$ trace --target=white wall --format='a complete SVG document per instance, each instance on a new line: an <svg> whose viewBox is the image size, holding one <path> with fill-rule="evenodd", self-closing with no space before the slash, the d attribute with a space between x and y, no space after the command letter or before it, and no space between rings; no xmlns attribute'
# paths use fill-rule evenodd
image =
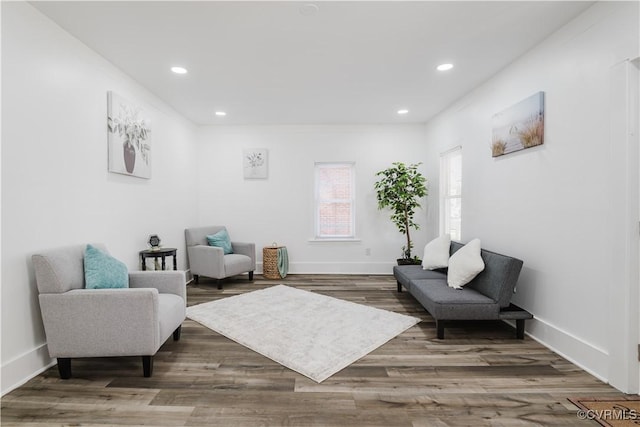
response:
<svg viewBox="0 0 640 427"><path fill-rule="evenodd" d="M404 244L403 237L390 221L388 211L378 211L373 185L376 180L375 173L398 161L409 163L421 161L424 150L424 129L422 125L380 125L376 126L263 126L211 127L203 128L200 138L199 157L199 225L218 224L227 225L233 240L257 242L258 262L262 261L262 247L275 242L288 246L291 273L389 273ZM314 236L314 162L353 161L356 165L356 232L360 242L309 242ZM247 148L267 148L269 157L269 177L265 180L243 180L242 150ZM424 248L426 233L415 233L415 248ZM419 223L426 223L426 209L418 211L416 218ZM371 256L364 255L367 248L371 249Z"/></svg>
<svg viewBox="0 0 640 427"><path fill-rule="evenodd" d="M1 372L3 393L49 364L30 256L38 250L65 245L92 242L104 242L113 254L127 264L130 269L138 269L138 251L145 248L149 233L159 233L164 245L179 247L179 269L185 265L183 228L196 220L197 194L195 188L196 128L109 63L62 30L25 2L2 2L2 353ZM152 179L148 180L107 173L106 95L109 89L141 104L152 114Z"/></svg>
<svg viewBox="0 0 640 427"><path fill-rule="evenodd" d="M625 59L638 57L638 2L614 3L607 2L597 4L427 124L426 171L436 190L439 153L457 145L463 146L463 241L479 237L486 248L518 257L525 261L514 302L531 311L536 318L527 327L530 334L597 375L623 388L634 389L633 384L615 383L620 374L611 358L619 349L610 338L617 326L608 324L608 312L626 301L608 301L614 288L632 286L620 273L625 268L624 243L614 237L620 211L628 212L619 192L629 184L616 173L627 167L627 160L614 149L620 141L610 139L610 69ZM545 145L493 159L490 150L492 115L539 91L545 91ZM437 215L430 215L428 229L433 232L438 229ZM624 225L621 234L638 233Z"/></svg>
<svg viewBox="0 0 640 427"><path fill-rule="evenodd" d="M621 295L639 295L626 289L625 259L620 257L617 236L629 234L629 224L619 224L620 211L628 208L629 200L621 191L621 168L629 167L609 134L610 70L624 59L638 57L638 3L599 3L428 124L424 126L259 126L195 128L135 82L23 2L2 2L2 330L1 373L3 393L49 364L29 255L43 248L100 240L132 269L137 269L137 255L151 232L161 235L164 244L179 247L179 268L185 268L183 228L191 225L226 224L234 239L255 241L258 249L275 241L289 247L292 272L351 273L388 273L404 241L388 219L388 213L377 211L373 184L376 172L396 161L425 162L421 169L431 181L426 209L417 214L424 231L415 233L416 252L438 232L437 197L439 153L457 145L463 145L463 240L480 237L487 248L523 258L525 262L515 301L535 314L527 332L604 379L615 379L625 375L613 362L630 360L616 346L618 316L607 316L621 301ZM109 89L140 103L153 112L153 178L147 181L106 172L106 93ZM357 170L357 230L359 243L310 243L313 233L313 163L317 161L355 161ZM540 90L546 91L546 145L492 160L489 150L491 115ZM241 155L243 147L269 149L269 179L243 180Z"/></svg>

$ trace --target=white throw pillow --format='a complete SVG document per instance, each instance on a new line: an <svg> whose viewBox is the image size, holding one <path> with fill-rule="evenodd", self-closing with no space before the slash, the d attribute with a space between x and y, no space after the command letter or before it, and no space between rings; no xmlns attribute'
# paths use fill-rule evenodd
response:
<svg viewBox="0 0 640 427"><path fill-rule="evenodd" d="M481 248L481 243L479 239L474 239L461 248L450 257L447 278L447 282L449 286L456 289L460 289L476 277L480 272L484 270L485 266L480 254Z"/></svg>
<svg viewBox="0 0 640 427"><path fill-rule="evenodd" d="M451 240L449 234L444 234L428 243L425 247L423 257L422 266L424 270L432 270L442 268L446 268L449 263L450 244Z"/></svg>

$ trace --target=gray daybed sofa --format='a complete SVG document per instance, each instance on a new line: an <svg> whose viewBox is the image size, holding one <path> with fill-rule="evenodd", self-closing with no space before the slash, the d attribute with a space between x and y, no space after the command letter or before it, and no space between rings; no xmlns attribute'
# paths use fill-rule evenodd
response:
<svg viewBox="0 0 640 427"><path fill-rule="evenodd" d="M447 286L447 269L423 270L422 265L408 265L394 266L394 275L397 281L398 292L402 292L403 287L427 310L436 321L437 335L439 339L444 339L444 330L445 322L455 320L515 320L517 338L524 339L524 321L533 317L530 313L512 304L511 299L523 264L521 260L482 249L480 253L486 268L460 290ZM463 244L451 241L450 254L455 253Z"/></svg>

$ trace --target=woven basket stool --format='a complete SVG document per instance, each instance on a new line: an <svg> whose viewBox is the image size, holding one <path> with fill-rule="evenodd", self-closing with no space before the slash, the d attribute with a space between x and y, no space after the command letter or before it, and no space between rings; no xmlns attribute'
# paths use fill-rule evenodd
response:
<svg viewBox="0 0 640 427"><path fill-rule="evenodd" d="M280 273L278 267L278 248L284 248L284 246L270 246L268 247L263 247L263 276L268 279L282 279L283 277Z"/></svg>

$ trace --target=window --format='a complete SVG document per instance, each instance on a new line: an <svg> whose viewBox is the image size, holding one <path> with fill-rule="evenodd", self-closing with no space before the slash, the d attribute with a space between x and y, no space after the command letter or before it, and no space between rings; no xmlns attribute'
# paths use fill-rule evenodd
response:
<svg viewBox="0 0 640 427"><path fill-rule="evenodd" d="M355 202L355 163L315 163L315 234L317 239L349 239L355 237Z"/></svg>
<svg viewBox="0 0 640 427"><path fill-rule="evenodd" d="M440 228L441 234L449 233L452 240L461 240L461 185L462 175L461 171L462 163L462 147L458 147L441 154L440 165Z"/></svg>

